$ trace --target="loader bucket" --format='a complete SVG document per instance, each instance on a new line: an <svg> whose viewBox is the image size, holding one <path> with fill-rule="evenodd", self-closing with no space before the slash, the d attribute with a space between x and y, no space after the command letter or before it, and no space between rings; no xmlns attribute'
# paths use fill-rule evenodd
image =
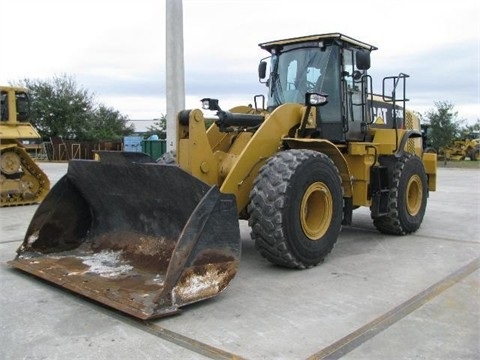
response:
<svg viewBox="0 0 480 360"><path fill-rule="evenodd" d="M138 318L146 319L164 316L178 312L181 306L215 296L227 286L236 273L241 252L239 225L234 195L222 194L216 186L209 186L176 166L155 164L147 155L117 152L100 153L100 161L74 160L70 162L67 173L50 191L32 218L23 243L17 251L17 257L8 264L17 268Z"/></svg>

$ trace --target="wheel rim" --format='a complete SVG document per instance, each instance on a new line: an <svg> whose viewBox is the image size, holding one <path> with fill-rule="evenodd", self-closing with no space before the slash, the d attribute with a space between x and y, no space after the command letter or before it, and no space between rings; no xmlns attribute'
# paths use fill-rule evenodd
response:
<svg viewBox="0 0 480 360"><path fill-rule="evenodd" d="M407 185L406 200L407 210L410 215L413 216L417 215L419 212L421 207L423 194L422 185L422 181L418 175L413 175L409 180Z"/></svg>
<svg viewBox="0 0 480 360"><path fill-rule="evenodd" d="M16 153L8 151L10 152L6 152L1 155L1 170L6 174L11 175L17 173L21 165L21 161L19 156Z"/></svg>
<svg viewBox="0 0 480 360"><path fill-rule="evenodd" d="M311 240L318 240L327 232L333 215L333 203L332 196L328 187L323 182L317 182L310 185L304 194L301 205L300 216L302 229L307 237Z"/></svg>
<svg viewBox="0 0 480 360"><path fill-rule="evenodd" d="M22 184L24 189L24 194L32 195L38 192L40 187L40 186L37 180L34 176L26 174L21 177Z"/></svg>

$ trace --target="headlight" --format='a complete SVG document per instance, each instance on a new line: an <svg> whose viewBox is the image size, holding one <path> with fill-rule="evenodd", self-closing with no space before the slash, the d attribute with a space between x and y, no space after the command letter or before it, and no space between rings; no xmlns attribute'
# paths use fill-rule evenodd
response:
<svg viewBox="0 0 480 360"><path fill-rule="evenodd" d="M218 99L205 98L201 100L203 110L219 111L221 110L218 104Z"/></svg>
<svg viewBox="0 0 480 360"><path fill-rule="evenodd" d="M328 102L327 97L329 95L317 93L306 93L305 100L306 105L309 106L321 106L327 103Z"/></svg>

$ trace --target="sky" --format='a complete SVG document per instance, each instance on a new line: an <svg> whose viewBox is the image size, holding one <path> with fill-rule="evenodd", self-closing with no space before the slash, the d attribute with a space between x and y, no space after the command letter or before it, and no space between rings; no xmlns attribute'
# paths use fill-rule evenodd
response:
<svg viewBox="0 0 480 360"><path fill-rule="evenodd" d="M258 47L258 43L299 36L338 32L378 47L372 54L372 66L368 73L374 77L374 92L381 93L381 78L401 73L410 75L407 85L408 108L423 114L435 108L435 102L446 101L453 104L459 119L465 119L468 125L480 120L480 0L437 1L405 0L222 0L183 0L183 23L186 108L198 108L203 97L218 98L223 109L252 103L254 95L266 93L266 87L258 82L258 62L269 54ZM130 118L139 132L166 113L165 62L165 0L0 0L0 84L5 85L25 79L45 80L64 75L73 76L78 86L94 94L96 101L119 111Z"/></svg>

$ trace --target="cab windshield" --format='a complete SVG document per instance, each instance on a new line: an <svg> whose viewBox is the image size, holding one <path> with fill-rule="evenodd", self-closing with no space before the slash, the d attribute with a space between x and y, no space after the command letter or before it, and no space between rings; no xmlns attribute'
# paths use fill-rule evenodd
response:
<svg viewBox="0 0 480 360"><path fill-rule="evenodd" d="M338 89L338 81L334 78L338 73L338 67L336 63L338 48L335 46L329 46L323 49L319 48L318 45L308 47L285 49L281 52L272 55L271 62L270 86L267 105L269 109L273 109L285 103L305 103L305 92L317 92L329 95L335 93L335 85Z"/></svg>

